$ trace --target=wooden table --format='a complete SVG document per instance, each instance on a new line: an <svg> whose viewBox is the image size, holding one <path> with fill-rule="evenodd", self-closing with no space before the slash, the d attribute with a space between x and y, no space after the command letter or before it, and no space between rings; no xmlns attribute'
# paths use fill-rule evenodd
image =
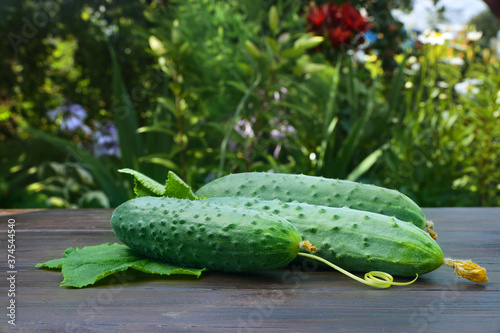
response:
<svg viewBox="0 0 500 333"><path fill-rule="evenodd" d="M428 218L434 221L439 237L438 241L446 256L458 259L471 259L488 270L489 283L481 285L456 277L450 267L444 267L420 277L412 286L377 289L360 284L338 273L331 271L303 272L291 269L253 274L226 274L214 272L204 273L200 279L179 277L165 278L139 273L134 275L130 272L104 280L93 287L78 289L58 287L63 277L60 272L36 269L34 264L60 257L66 248L93 245L117 241L109 225L112 210L0 210L2 225L1 299L2 317L0 331L5 332L10 326L7 321L8 302L7 229L8 219L15 219L16 269L15 279L16 329L25 332L177 332L192 331L215 332L471 332L500 332L500 276L498 263L500 255L500 208L437 208L424 210ZM119 278L125 283L115 283Z"/></svg>

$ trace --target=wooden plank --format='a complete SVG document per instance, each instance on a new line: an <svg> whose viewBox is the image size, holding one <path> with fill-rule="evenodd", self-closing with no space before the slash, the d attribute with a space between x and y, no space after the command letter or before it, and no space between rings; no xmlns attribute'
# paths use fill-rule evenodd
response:
<svg viewBox="0 0 500 333"><path fill-rule="evenodd" d="M142 273L127 272L108 277L92 288L75 289L58 287L63 277L60 273L33 268L36 263L59 257L67 247L80 247L117 241L109 225L112 210L12 210L0 212L0 218L3 224L10 218L16 219L16 235L17 283L16 288L17 330L27 332L41 331L98 332L161 332L165 331L238 332L318 332L322 331L363 332L434 332L455 331L500 332L500 274L498 265L500 232L500 208L434 208L425 210L426 215L435 223L439 237L438 241L446 256L465 259L470 258L487 269L490 281L483 286L455 277L450 268L444 267L420 277L413 285L380 290L361 285L338 273L329 271L300 271L298 267L275 271L250 274L226 274L215 272L205 273L200 279L179 277L163 278ZM5 277L0 280L0 288L4 293L8 288ZM0 268L4 277L8 268L5 261L0 263ZM8 326L5 319L0 326L0 332ZM4 227L1 237L6 238Z"/></svg>

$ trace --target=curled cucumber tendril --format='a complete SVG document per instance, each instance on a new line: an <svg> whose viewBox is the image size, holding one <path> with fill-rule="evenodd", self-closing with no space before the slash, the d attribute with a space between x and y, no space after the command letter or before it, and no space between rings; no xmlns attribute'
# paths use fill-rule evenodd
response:
<svg viewBox="0 0 500 333"><path fill-rule="evenodd" d="M312 254L300 252L299 251L298 255L311 258L322 262L340 272L359 282L373 287L380 288L388 288L394 285L402 286L411 284L417 280L418 274L414 280L407 282L394 282L393 276L385 272L377 271L373 271L369 272L364 275L364 280L355 275L322 258Z"/></svg>

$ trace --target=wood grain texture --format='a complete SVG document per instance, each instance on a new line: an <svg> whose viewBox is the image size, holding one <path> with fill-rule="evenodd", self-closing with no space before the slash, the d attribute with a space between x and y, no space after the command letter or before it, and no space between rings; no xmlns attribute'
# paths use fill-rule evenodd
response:
<svg viewBox="0 0 500 333"><path fill-rule="evenodd" d="M58 287L63 278L60 272L36 269L34 264L60 257L66 248L118 242L109 225L112 210L4 210L0 212L2 238L1 247L6 254L7 220L12 217L16 222L16 258L17 272L16 299L16 330L24 332L285 332L500 332L500 275L498 262L500 257L500 208L433 208L424 210L428 219L432 220L439 235L438 241L446 256L458 259L471 259L488 270L489 282L483 286L455 277L451 268L444 267L420 277L413 285L380 290L362 285L336 272L291 267L283 270L250 274L204 273L200 279L179 277L165 278L129 271L109 277L90 288L76 289ZM1 275L0 288L3 310L7 304L6 260L4 255L0 267ZM3 311L0 332L8 328L5 309Z"/></svg>

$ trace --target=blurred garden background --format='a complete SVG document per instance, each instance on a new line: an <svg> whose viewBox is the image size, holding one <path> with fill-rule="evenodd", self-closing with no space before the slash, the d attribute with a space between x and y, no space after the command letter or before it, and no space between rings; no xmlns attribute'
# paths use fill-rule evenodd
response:
<svg viewBox="0 0 500 333"><path fill-rule="evenodd" d="M411 13L414 4L412 0L330 1L264 0L241 1L189 0L126 1L122 0L46 0L32 1L2 0L0 7L0 208L46 208L115 207L132 196L132 177L117 172L121 168L131 168L163 183L170 169L196 189L219 176L244 171L268 171L326 176L369 183L400 190L424 207L449 206L500 206L500 20L500 5L495 1L464 24L456 25L446 21L446 8L434 0L434 12L425 20L429 28L421 30L405 26L394 13Z"/></svg>

